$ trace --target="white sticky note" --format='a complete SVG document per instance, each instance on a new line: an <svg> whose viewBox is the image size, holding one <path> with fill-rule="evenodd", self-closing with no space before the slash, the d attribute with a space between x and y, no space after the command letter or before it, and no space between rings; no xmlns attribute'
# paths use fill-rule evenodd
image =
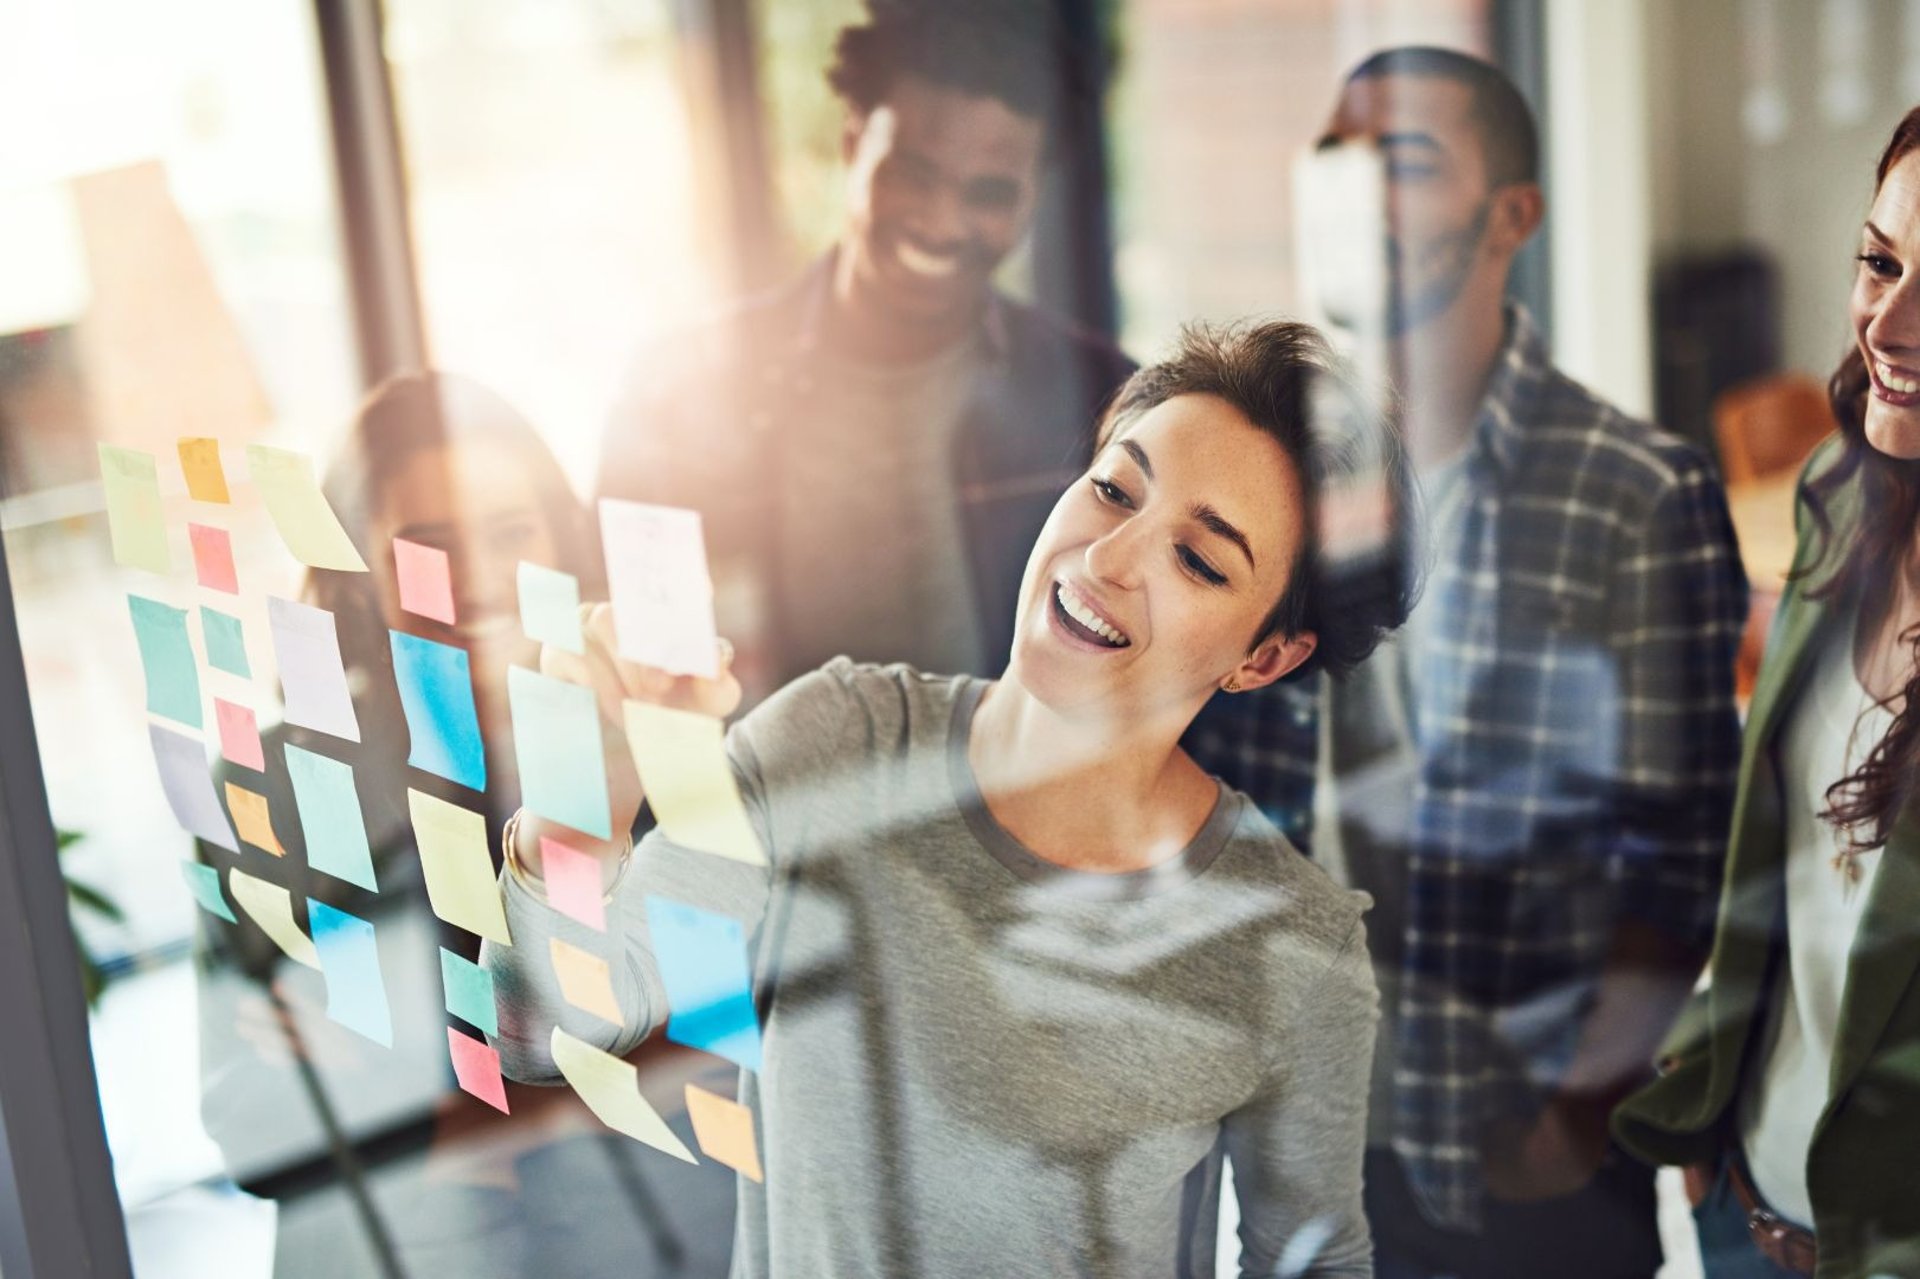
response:
<svg viewBox="0 0 1920 1279"><path fill-rule="evenodd" d="M743 806L724 748L724 730L720 721L711 716L634 701L624 702L625 725L631 752L648 801L666 837L683 846L756 865L766 865L766 857Z"/></svg>
<svg viewBox="0 0 1920 1279"><path fill-rule="evenodd" d="M713 588L707 565L700 515L690 510L602 498L600 509L604 551L619 654L627 659L671 672L713 678L718 676L717 636L713 612Z"/></svg>
<svg viewBox="0 0 1920 1279"><path fill-rule="evenodd" d="M271 596L267 600L269 624L284 693L285 722L356 742L362 739L344 670L333 615L326 610Z"/></svg>
<svg viewBox="0 0 1920 1279"><path fill-rule="evenodd" d="M286 888L258 878L236 868L229 871L228 890L234 901L288 957L299 963L318 970L322 967L317 949L309 936L301 930L293 916L291 896Z"/></svg>
<svg viewBox="0 0 1920 1279"><path fill-rule="evenodd" d="M311 567L364 573L368 568L318 486L311 461L305 454L253 443L247 447L249 473L284 543L297 560Z"/></svg>
<svg viewBox="0 0 1920 1279"><path fill-rule="evenodd" d="M550 1052L557 1067L586 1105L609 1127L691 1164L698 1161L640 1092L636 1070L631 1064L583 1041L555 1025L550 1036Z"/></svg>

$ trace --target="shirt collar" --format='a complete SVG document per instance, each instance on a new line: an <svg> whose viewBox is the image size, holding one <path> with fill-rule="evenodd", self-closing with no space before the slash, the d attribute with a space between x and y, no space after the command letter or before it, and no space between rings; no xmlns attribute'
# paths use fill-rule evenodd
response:
<svg viewBox="0 0 1920 1279"><path fill-rule="evenodd" d="M1481 405L1475 432L1476 446L1486 454L1501 473L1511 472L1525 440L1525 424L1536 419L1534 408L1550 374L1551 366L1543 337L1526 307L1510 300L1505 305L1506 336L1493 367Z"/></svg>
<svg viewBox="0 0 1920 1279"><path fill-rule="evenodd" d="M839 251L836 245L814 262L801 282L801 304L793 351L796 357L810 356L818 350L824 334L827 310L831 303L833 283ZM1009 348L1008 303L996 288L989 287L978 327L983 347L991 359L1005 358Z"/></svg>

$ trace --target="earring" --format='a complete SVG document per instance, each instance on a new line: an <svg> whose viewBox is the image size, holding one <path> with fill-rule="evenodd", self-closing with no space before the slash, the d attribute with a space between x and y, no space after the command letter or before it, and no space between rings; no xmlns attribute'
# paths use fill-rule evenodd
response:
<svg viewBox="0 0 1920 1279"><path fill-rule="evenodd" d="M1229 677L1225 683L1221 686L1223 691L1231 693L1240 691L1240 686L1237 677Z"/></svg>

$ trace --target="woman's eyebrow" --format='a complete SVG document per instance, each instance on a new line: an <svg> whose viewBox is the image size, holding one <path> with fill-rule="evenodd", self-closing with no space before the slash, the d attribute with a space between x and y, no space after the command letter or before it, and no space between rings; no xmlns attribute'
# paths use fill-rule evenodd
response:
<svg viewBox="0 0 1920 1279"><path fill-rule="evenodd" d="M1876 226L1872 221L1868 220L1864 225L1865 231L1884 246L1890 248L1894 247L1889 237Z"/></svg>
<svg viewBox="0 0 1920 1279"><path fill-rule="evenodd" d="M1196 503L1189 507L1190 516L1210 531L1236 545L1246 558L1250 568L1258 569L1248 540L1238 528L1207 503Z"/></svg>
<svg viewBox="0 0 1920 1279"><path fill-rule="evenodd" d="M1120 447L1129 454L1150 481L1154 478L1154 472L1152 464L1148 455L1142 447L1132 440L1122 439L1119 443Z"/></svg>

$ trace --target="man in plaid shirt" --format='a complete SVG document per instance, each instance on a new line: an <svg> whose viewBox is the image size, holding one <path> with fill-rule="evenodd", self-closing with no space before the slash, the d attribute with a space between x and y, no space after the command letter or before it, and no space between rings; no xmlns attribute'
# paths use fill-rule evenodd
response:
<svg viewBox="0 0 1920 1279"><path fill-rule="evenodd" d="M1542 217L1535 127L1524 101L1499 71L1456 52L1401 48L1372 57L1349 77L1315 163L1366 157L1382 166L1388 285L1378 300L1322 289L1330 319L1381 340L1420 488L1426 590L1407 628L1350 677L1218 699L1188 738L1196 759L1253 797L1338 877L1375 895L1368 928L1383 998L1366 1167L1369 1209L1381 1276L1651 1276L1660 1263L1651 1172L1608 1146L1606 1113L1642 1075L1705 958L1721 876L1739 749L1733 665L1746 610L1746 585L1720 485L1694 448L1610 407L1555 370L1527 312L1504 298L1508 266Z"/></svg>

